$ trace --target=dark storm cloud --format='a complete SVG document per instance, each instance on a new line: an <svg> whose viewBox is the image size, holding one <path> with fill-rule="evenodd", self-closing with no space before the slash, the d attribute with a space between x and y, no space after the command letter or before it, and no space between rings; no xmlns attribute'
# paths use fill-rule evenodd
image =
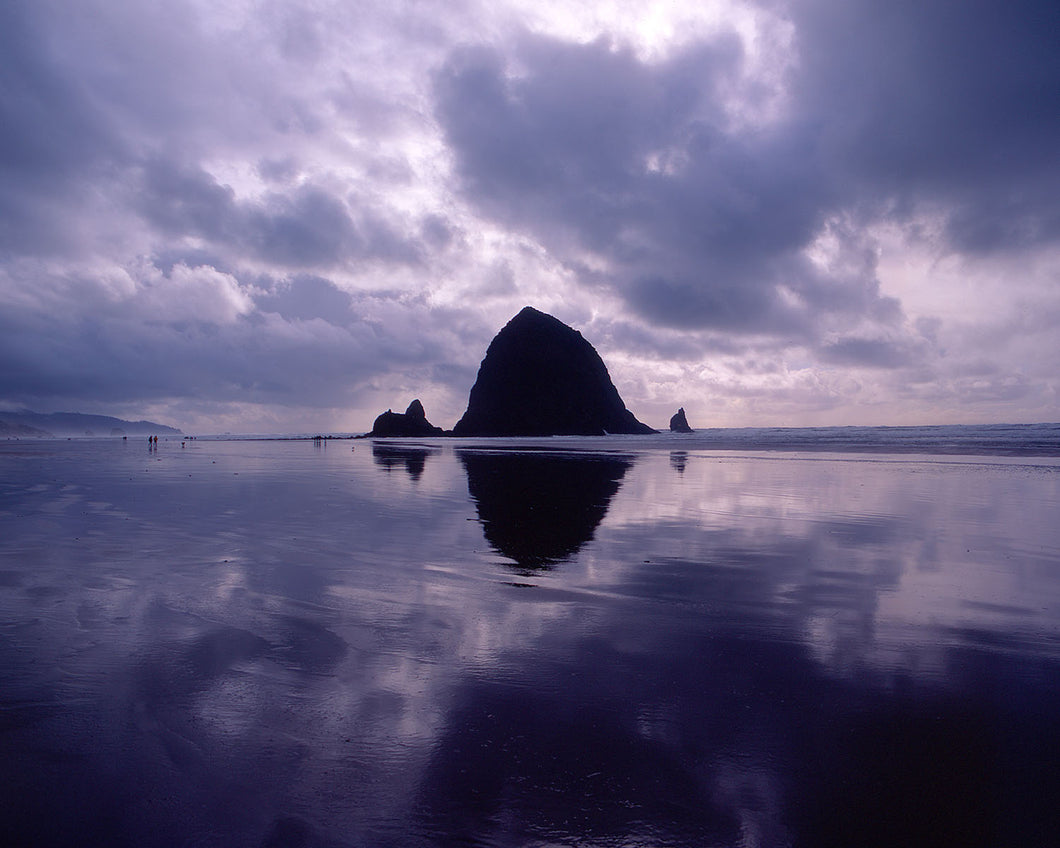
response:
<svg viewBox="0 0 1060 848"><path fill-rule="evenodd" d="M47 183L58 184L110 143L106 129L78 88L77 81L67 76L57 67L48 49L45 30L27 4L11 2L0 5L0 115L4 129L0 136L0 167L5 187Z"/></svg>
<svg viewBox="0 0 1060 848"><path fill-rule="evenodd" d="M914 360L909 351L890 341L885 340L849 337L822 346L819 352L822 360L833 364L876 367L898 367L910 364Z"/></svg>
<svg viewBox="0 0 1060 848"><path fill-rule="evenodd" d="M97 170L108 152L120 146L79 88L77 81L57 66L47 45L46 29L32 5L12 2L0 4L0 161L0 250L21 253L50 253L65 248L71 240L65 229L70 222L69 199L86 192L89 175Z"/></svg>
<svg viewBox="0 0 1060 848"><path fill-rule="evenodd" d="M353 191L346 180L325 184L291 180L325 126L328 99L288 89L293 78L282 76L283 65L245 61L247 46L208 36L194 8L180 3L151 15L138 8L76 7L66 17L47 4L15 3L0 7L0 203L0 247L22 255L70 254L91 249L83 230L111 228L168 241L184 236L203 239L237 257L252 257L287 267L324 267L366 260L415 264L423 258L417 222L394 221L381 200ZM286 175L289 181L256 198L240 197L199 163L215 158L243 159L257 147L282 153L254 157L262 176L276 180ZM367 124L386 123L378 114ZM372 191L384 182L376 177Z"/></svg>
<svg viewBox="0 0 1060 848"><path fill-rule="evenodd" d="M1015 247L1057 237L1060 177L1054 158L1060 143L1060 56L1054 45L1060 14L1055 4L968 3L792 4L796 52L777 117L742 119L731 110L748 60L733 39L698 45L662 62L650 63L604 41L581 45L526 35L510 57L487 47L457 49L436 77L436 112L456 156L457 172L467 197L488 216L533 234L589 280L614 287L634 310L652 323L683 328L721 328L813 342L830 319L869 320L885 327L903 319L896 301L881 297L874 262L862 234L866 225L883 220L904 220L916 212L941 215L953 249ZM805 249L826 234L843 261L810 262ZM855 359L897 362L901 357L874 357L862 343ZM600 255L608 269L588 271L585 253Z"/></svg>
<svg viewBox="0 0 1060 848"><path fill-rule="evenodd" d="M712 355L780 357L793 349L798 363L897 369L895 382L924 354L923 372L942 374L968 351L1007 350L998 380L1043 359L1015 313L1036 315L1039 335L1053 343L1042 248L1060 236L1058 54L1053 44L1060 12L1049 3L769 2L758 42L729 33L659 47L651 60L606 37L588 44L527 33L519 21L563 29L518 7L448 4L445 16L421 4L209 3L124 0L13 0L0 8L0 403L164 397L313 406L369 386L383 394L392 383L444 397L465 395L480 350L508 316L536 298L547 308L562 301L564 280L578 279L586 291L564 305L612 351L649 360L693 362ZM880 222L966 261L1012 261L971 268L981 281L997 267L1033 272L1007 305L988 316L997 340L980 344L973 315L965 329L945 320L931 332L905 316L894 292L905 296L918 272L901 277L893 254L878 267ZM634 32L635 22L604 7L574 18ZM951 271L936 296L906 300L914 317L944 300L961 275Z"/></svg>
<svg viewBox="0 0 1060 848"><path fill-rule="evenodd" d="M576 258L581 250L600 254L613 265L603 280L617 286L634 309L654 322L679 327L715 327L800 335L808 330L808 315L777 292L781 283L812 296L820 283L799 253L821 226L831 190L812 154L799 139L766 131L743 135L727 131L722 92L741 67L739 46L728 40L691 51L661 65L650 66L604 42L578 46L528 36L518 55L525 74L510 78L500 55L483 50L466 50L453 57L438 79L438 113L458 157L459 170L469 196L489 214L534 233L553 249Z"/></svg>
<svg viewBox="0 0 1060 848"><path fill-rule="evenodd" d="M317 318L342 326L354 318L351 295L337 288L331 281L324 278L307 275L300 275L284 285L278 285L269 293L256 298L257 307L264 312L276 312L286 319L309 320Z"/></svg>
<svg viewBox="0 0 1060 848"><path fill-rule="evenodd" d="M335 178L330 168L369 169L352 144L340 148L348 156L317 157L336 148L328 133L348 129L356 92L372 88L350 80L333 87L310 50L269 53L278 23L268 15L250 18L236 40L205 11L181 0L160 7L109 1L67 5L45 1L0 3L0 390L0 401L30 405L130 402L191 397L198 401L340 406L373 380L394 370L415 369L446 356L439 341L410 331L424 308L400 306L397 294L350 296L322 274L358 274L366 268L421 266L429 244L444 244L449 234L444 220L395 211L386 202L387 181L408 182L408 168L397 177ZM374 109L354 115L359 131L393 133L398 124L385 92L376 92ZM250 175L248 184L235 188L216 172ZM394 173L402 156L386 151Z"/></svg>
<svg viewBox="0 0 1060 848"><path fill-rule="evenodd" d="M420 246L372 209L350 210L342 200L322 188L310 185L297 186L283 193L271 192L261 200L239 201L230 187L219 184L211 175L196 167L179 167L168 161L154 161L142 170L142 183L138 184L135 200L144 218L171 236L197 236L235 251L237 255L255 257L285 267L326 267L367 258L412 264L420 259Z"/></svg>
<svg viewBox="0 0 1060 848"><path fill-rule="evenodd" d="M816 2L793 4L801 68L795 79L799 109L819 122L824 153L847 180L900 204L935 202L944 207L950 240L960 251L1019 247L1060 236L1060 169L1056 169L1056 152L1060 138L1060 52L1056 48L1056 34L1060 27L1060 5L1039 0L939 0L930 3Z"/></svg>
<svg viewBox="0 0 1060 848"><path fill-rule="evenodd" d="M204 401L285 404L293 397L308 408L351 404L367 382L388 370L416 370L448 356L442 341L423 335L414 339L398 322L386 320L397 310L414 314L414 321L425 325L432 320L426 309L401 307L390 298L361 295L353 299L322 278L300 277L260 297L257 312L247 301L243 314L211 316L205 312L209 289L186 286L186 306L182 315L178 306L164 302L155 309L147 298L110 307L100 303L92 305L92 320L66 312L48 313L40 309L9 308L0 313L0 397L19 398L27 405L50 403L58 397L74 403L121 403L189 396ZM216 313L224 306L214 303Z"/></svg>

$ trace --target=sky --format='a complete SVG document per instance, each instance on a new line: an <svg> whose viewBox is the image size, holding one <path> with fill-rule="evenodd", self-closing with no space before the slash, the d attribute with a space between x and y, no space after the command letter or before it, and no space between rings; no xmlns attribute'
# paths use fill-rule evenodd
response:
<svg viewBox="0 0 1060 848"><path fill-rule="evenodd" d="M629 409L658 428L682 405L693 427L1056 422L1060 409L1060 4L1019 0L704 0L579 2L547 0L7 0L0 4L0 410L78 411L157 420L193 432L367 431L378 413L420 398L432 423L449 428L460 417L489 340L526 304L548 312L581 331L600 353Z"/></svg>

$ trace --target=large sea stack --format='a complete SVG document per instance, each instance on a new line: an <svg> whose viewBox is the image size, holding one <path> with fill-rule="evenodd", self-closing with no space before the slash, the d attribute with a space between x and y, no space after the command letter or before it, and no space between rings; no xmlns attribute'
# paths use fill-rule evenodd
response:
<svg viewBox="0 0 1060 848"><path fill-rule="evenodd" d="M467 410L453 430L455 436L520 436L646 434L656 431L639 421L627 410L598 353L580 333L551 316L526 306L498 333L489 346L471 391Z"/></svg>

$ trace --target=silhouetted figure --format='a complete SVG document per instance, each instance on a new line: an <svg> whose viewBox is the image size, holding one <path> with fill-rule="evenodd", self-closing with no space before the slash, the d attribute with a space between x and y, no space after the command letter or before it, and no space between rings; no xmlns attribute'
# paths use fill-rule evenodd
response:
<svg viewBox="0 0 1060 848"><path fill-rule="evenodd" d="M670 419L669 428L672 432L691 433L694 431L688 423L683 406Z"/></svg>
<svg viewBox="0 0 1060 848"><path fill-rule="evenodd" d="M455 436L519 436L645 434L656 431L637 420L625 406L599 354L580 333L553 317L527 306L512 319L491 342L470 393L468 409L452 431Z"/></svg>
<svg viewBox="0 0 1060 848"><path fill-rule="evenodd" d="M606 513L610 502L632 462L632 458L459 450L457 454L467 473L469 493L475 503L485 538L494 549L513 560L524 573L550 567L573 556L589 540Z"/></svg>

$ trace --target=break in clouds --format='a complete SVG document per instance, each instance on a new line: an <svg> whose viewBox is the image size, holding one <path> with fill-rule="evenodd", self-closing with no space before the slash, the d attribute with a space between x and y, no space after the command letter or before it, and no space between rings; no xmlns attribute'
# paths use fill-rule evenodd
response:
<svg viewBox="0 0 1060 848"><path fill-rule="evenodd" d="M4 405L160 416L188 429L365 429L376 412L421 396L432 420L449 427L462 411L479 360L494 332L528 302L577 327L600 349L628 405L657 427L681 404L695 425L1056 420L1060 249L1060 56L1054 44L1060 13L1052 2L606 4L573 12L564 5L202 4L56 3L4 3L0 18L0 400Z"/></svg>

